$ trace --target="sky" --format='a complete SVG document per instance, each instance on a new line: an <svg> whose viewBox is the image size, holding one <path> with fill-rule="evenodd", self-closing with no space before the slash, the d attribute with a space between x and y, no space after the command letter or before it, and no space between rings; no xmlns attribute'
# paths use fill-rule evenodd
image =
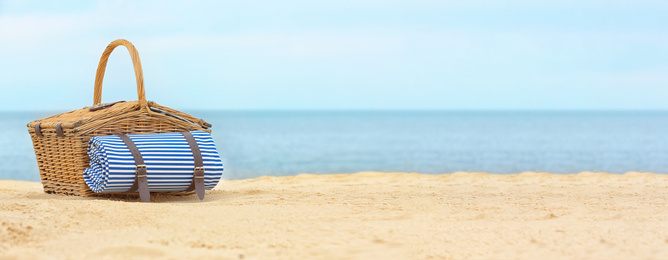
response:
<svg viewBox="0 0 668 260"><path fill-rule="evenodd" d="M101 54L109 42L122 37L134 43L142 59L147 99L176 109L267 110L668 110L668 2L664 1L525 0L398 1L389 0L279 1L0 1L0 111L31 110L72 110L92 105L95 70ZM110 57L104 84L103 101L136 100L134 72L128 52L120 47Z"/></svg>

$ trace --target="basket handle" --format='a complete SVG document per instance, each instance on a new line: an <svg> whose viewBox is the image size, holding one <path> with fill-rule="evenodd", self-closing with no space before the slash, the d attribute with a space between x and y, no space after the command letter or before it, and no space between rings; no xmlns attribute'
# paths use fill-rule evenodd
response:
<svg viewBox="0 0 668 260"><path fill-rule="evenodd" d="M146 102L142 67L138 52L132 43L124 39L119 39L112 42L107 46L100 59L96 73L94 89L94 105L101 105L101 100L103 80L108 60L111 53L117 46L121 45L125 46L128 50L132 59L136 77L138 98L140 108L144 108L148 110L147 100Z"/></svg>

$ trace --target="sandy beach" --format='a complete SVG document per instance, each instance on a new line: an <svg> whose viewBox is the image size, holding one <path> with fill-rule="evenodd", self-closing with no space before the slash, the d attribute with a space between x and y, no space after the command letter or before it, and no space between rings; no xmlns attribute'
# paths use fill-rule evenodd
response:
<svg viewBox="0 0 668 260"><path fill-rule="evenodd" d="M302 175L291 177L265 177L245 180L223 181L200 202L196 197L153 197L152 203L141 203L131 199L87 198L44 194L40 182L0 181L0 259L117 259L132 258L191 259L195 258L214 259L668 259L668 175L633 173L618 175L599 173L583 173L572 175L556 175L544 173L526 173L511 175L494 175L482 173L460 173L437 175L363 172L343 175Z"/></svg>

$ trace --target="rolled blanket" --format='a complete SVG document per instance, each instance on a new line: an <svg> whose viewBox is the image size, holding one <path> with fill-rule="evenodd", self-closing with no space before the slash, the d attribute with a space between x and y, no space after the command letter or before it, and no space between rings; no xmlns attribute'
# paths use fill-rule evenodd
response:
<svg viewBox="0 0 668 260"><path fill-rule="evenodd" d="M192 184L195 165L192 151L185 137L180 133L162 133L160 134L134 134L127 135L135 144L140 152L146 166L148 185L150 191L183 191ZM88 153L90 160L90 168L85 169L83 175L85 183L96 193L119 192L124 192L131 188L135 180L136 165L131 152L120 137L115 135L92 137L89 142ZM192 131L191 133L200 148L204 167L204 186L206 190L214 189L223 174L223 164L210 134L203 131Z"/></svg>

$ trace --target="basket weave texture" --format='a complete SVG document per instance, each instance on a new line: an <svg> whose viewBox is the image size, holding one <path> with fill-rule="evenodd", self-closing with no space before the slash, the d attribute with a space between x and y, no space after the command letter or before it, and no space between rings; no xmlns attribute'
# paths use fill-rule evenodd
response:
<svg viewBox="0 0 668 260"><path fill-rule="evenodd" d="M163 133L200 130L210 132L208 123L185 113L146 100L143 79L143 74L141 64L137 50L129 41L121 39L110 43L103 53L96 74L93 106L56 115L31 122L27 124L34 148L44 191L50 193L84 196L100 195L91 191L83 180L83 170L89 166L89 158L87 154L87 148L89 139L94 136L107 135L114 133L135 134ZM101 104L102 83L108 58L112 51L119 45L125 46L130 53L134 67L137 83L138 100L113 104ZM186 195L194 192L160 192L169 195ZM109 195L122 195L120 194L105 194Z"/></svg>

